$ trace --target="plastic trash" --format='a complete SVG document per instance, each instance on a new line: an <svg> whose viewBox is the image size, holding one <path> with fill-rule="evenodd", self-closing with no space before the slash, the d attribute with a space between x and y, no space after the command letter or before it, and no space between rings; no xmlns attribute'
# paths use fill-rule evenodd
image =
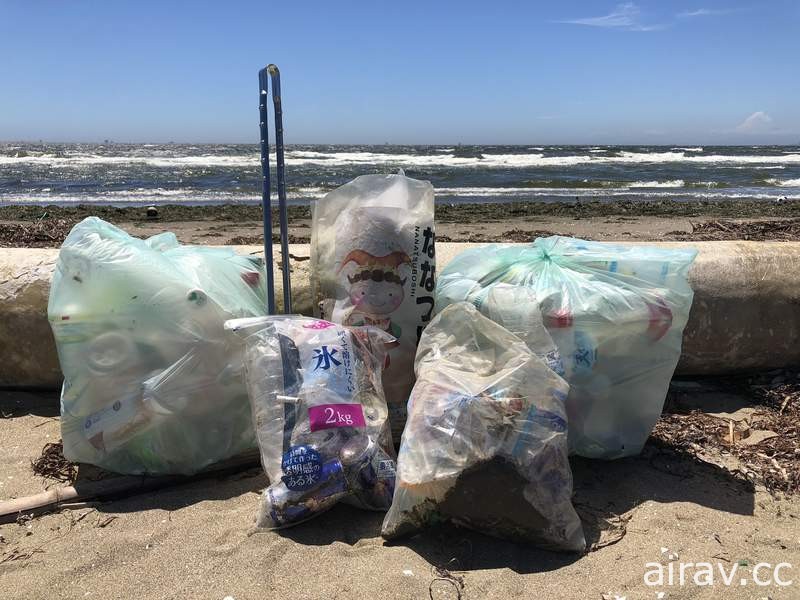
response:
<svg viewBox="0 0 800 600"><path fill-rule="evenodd" d="M171 232L142 241L110 224L91 216L72 228L60 251L50 291L48 314L57 346L64 382L61 400L61 423L65 457L74 461L94 464L111 471L132 474L191 473L255 446L247 393L241 371L240 344L230 342L223 326L226 319L265 314L264 263L258 258L240 256L228 249L182 246Z"/></svg>
<svg viewBox="0 0 800 600"><path fill-rule="evenodd" d="M413 366L415 351L422 330L432 317L434 302L435 259L434 230L434 194L432 184L405 177L402 171L396 175L364 175L331 192L314 204L311 241L311 281L317 316L338 323L357 326L370 325L383 329L396 339L391 350L384 384L393 434L399 437L404 423L406 402L414 381Z"/></svg>
<svg viewBox="0 0 800 600"><path fill-rule="evenodd" d="M225 326L245 340L245 365L256 433L264 468L271 482L264 492L257 520L257 527L272 529L292 525L314 517L342 500L364 509L387 510L394 490L395 458L381 378L387 345L393 338L375 327L351 328L312 318L296 316L270 317L229 321Z"/></svg>
<svg viewBox="0 0 800 600"><path fill-rule="evenodd" d="M408 405L408 418L401 442L394 499L383 523L382 535L389 539L409 535L437 522L448 521L498 537L531 543L550 549L581 551L586 547L581 524L571 503L572 476L567 456L567 424L564 405L569 385L528 348L524 341L479 313L472 305L464 302L450 305L435 317L422 336L416 359L416 381Z"/></svg>
<svg viewBox="0 0 800 600"><path fill-rule="evenodd" d="M475 305L481 312L525 338L534 350L548 346L538 323L544 324L557 348L570 389L567 405L571 451L586 457L611 459L639 454L661 412L668 386L680 355L683 331L688 319L693 293L686 276L696 254L695 250L601 243L556 236L536 239L532 245L491 245L463 252L447 265L437 282L436 305L439 311L454 302L467 300Z"/></svg>

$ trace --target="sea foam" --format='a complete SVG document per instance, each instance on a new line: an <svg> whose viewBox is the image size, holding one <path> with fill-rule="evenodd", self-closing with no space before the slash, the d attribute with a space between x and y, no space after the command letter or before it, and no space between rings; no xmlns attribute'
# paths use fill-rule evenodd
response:
<svg viewBox="0 0 800 600"><path fill-rule="evenodd" d="M286 153L286 165L342 167L352 165L385 165L392 167L507 168L558 167L598 164L662 164L675 163L721 165L752 165L756 168L777 168L785 164L800 164L800 153L776 155L688 155L684 152L640 152L622 151L611 155L581 154L558 156L547 156L541 152L521 154L515 153L483 153L479 156L465 157L447 153L439 153L432 155L359 151L330 152L295 150ZM257 168L260 163L258 154L238 155L156 156L151 155L121 156L109 156L96 154L7 156L0 156L0 166L28 165L45 165L51 168L64 168L97 165L146 165L159 168L246 167ZM270 159L273 165L276 158L272 155Z"/></svg>

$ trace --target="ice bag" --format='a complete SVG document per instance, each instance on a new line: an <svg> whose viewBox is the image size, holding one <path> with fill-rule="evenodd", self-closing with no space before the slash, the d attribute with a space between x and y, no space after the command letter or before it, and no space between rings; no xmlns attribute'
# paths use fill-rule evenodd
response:
<svg viewBox="0 0 800 600"><path fill-rule="evenodd" d="M311 283L317 316L344 325L371 325L386 331L396 339L390 351L384 386L393 434L399 437L405 418L405 405L413 383L413 361L420 333L432 316L434 301L435 255L434 238L434 193L431 183L405 177L402 172L396 175L364 175L331 192L313 205L311 244Z"/></svg>
<svg viewBox="0 0 800 600"><path fill-rule="evenodd" d="M111 471L130 474L193 473L211 464L256 446L242 372L239 345L229 341L223 327L226 319L265 314L264 264L259 258L239 256L230 249L181 246L173 234L167 232L146 240L137 239L99 218L90 217L75 226L62 245L51 285L48 313L57 346L64 382L61 400L61 424L65 458L74 461L94 464Z"/></svg>
<svg viewBox="0 0 800 600"><path fill-rule="evenodd" d="M382 535L390 539L412 534L432 524L446 520L501 538L531 543L550 549L581 551L586 547L581 524L571 503L572 476L567 456L567 423L564 405L569 386L519 338L481 314L470 304L463 302L450 305L435 317L422 335L415 363L417 379L408 404L408 417L401 441L394 498L383 524Z"/></svg>
<svg viewBox="0 0 800 600"><path fill-rule="evenodd" d="M386 510L390 504L394 488L395 458L381 376L387 348L394 338L375 327L351 328L308 317L293 315L229 321L225 326L245 340L245 369L255 428L264 468L270 479L270 486L264 491L257 519L257 527L272 529L288 526L310 519L342 500L366 509Z"/></svg>
<svg viewBox="0 0 800 600"><path fill-rule="evenodd" d="M662 410L666 392L680 354L683 333L694 296L686 275L696 255L696 250L592 242L557 236L537 239L532 245L510 245L494 244L464 251L446 266L437 283L436 306L439 311L454 302L466 300L502 325L512 326L517 333L530 329L541 344L539 322L543 323L559 351L570 390L567 407L570 423L570 450L585 457L612 459L639 453Z"/></svg>

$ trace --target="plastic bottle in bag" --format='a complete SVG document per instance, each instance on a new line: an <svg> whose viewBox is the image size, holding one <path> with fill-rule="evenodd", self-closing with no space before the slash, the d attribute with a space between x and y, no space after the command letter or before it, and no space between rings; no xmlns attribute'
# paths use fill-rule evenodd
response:
<svg viewBox="0 0 800 600"><path fill-rule="evenodd" d="M567 421L564 406L568 384L528 348L524 341L479 313L473 305L464 302L452 304L439 313L423 333L415 363L417 379L409 400L408 415L398 458L396 488L392 505L383 522L382 533L388 540L411 534L443 520L499 537L531 543L550 549L580 551L586 547L581 524L571 503L572 476L567 456Z"/></svg>
<svg viewBox="0 0 800 600"><path fill-rule="evenodd" d="M540 317L558 351L570 389L567 408L570 419L570 449L575 453L592 458L617 458L639 453L662 409L668 386L679 357L683 332L694 296L686 275L697 251L693 250L591 242L557 236L537 239L530 245L507 245L495 244L465 251L449 263L437 281L436 310L467 299L500 324L511 326L517 334L529 327L538 332ZM483 303L500 289L502 309L485 310ZM506 292L509 287L526 291Z"/></svg>
<svg viewBox="0 0 800 600"><path fill-rule="evenodd" d="M246 389L241 374L241 356L237 344L231 344L222 326L227 318L263 315L265 298L262 260L238 255L230 249L182 247L170 232L142 241L97 218L88 218L75 226L62 245L51 287L48 312L65 379L61 399L62 433L65 455L69 460L94 464L114 472L138 474L191 473L255 446Z"/></svg>
<svg viewBox="0 0 800 600"><path fill-rule="evenodd" d="M257 520L257 527L274 529L302 522L326 510L341 500L366 509L386 510L390 504L394 488L395 458L382 383L382 373L387 347L393 340L387 333L374 327L350 328L313 318L297 316L277 316L229 321L225 327L244 339L246 375L262 462L271 484L264 492Z"/></svg>

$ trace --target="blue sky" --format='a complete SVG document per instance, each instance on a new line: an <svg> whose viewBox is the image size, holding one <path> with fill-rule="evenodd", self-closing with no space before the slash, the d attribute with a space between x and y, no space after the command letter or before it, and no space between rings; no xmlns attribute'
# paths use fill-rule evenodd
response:
<svg viewBox="0 0 800 600"><path fill-rule="evenodd" d="M737 2L507 2L503 1L417 2L301 2L55 1L0 0L0 139L7 140L257 142L257 68L270 61L281 67L287 143L322 143L799 143L800 135L800 2L756 0Z"/></svg>

